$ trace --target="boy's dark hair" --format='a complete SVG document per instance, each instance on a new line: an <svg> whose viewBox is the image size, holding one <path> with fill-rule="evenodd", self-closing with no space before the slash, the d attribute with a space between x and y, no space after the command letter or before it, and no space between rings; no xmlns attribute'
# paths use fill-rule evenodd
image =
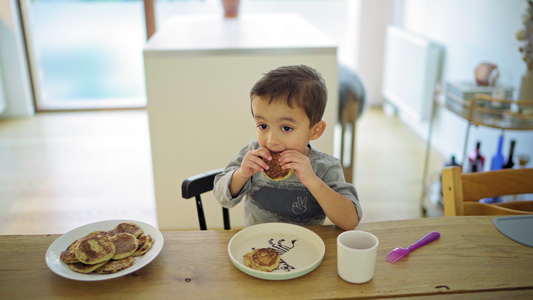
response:
<svg viewBox="0 0 533 300"><path fill-rule="evenodd" d="M327 99L327 90L325 82L321 75L313 68L303 65L293 65L291 66L282 66L267 73L255 84L250 93L250 97L256 96L269 101L269 105L275 99L281 99L285 98L288 106L292 108L295 105L303 109L310 120L310 126L314 125L322 119L326 105Z"/></svg>

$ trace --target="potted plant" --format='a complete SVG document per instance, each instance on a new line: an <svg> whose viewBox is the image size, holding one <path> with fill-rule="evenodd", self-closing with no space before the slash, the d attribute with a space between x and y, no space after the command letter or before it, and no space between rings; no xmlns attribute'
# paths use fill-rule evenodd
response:
<svg viewBox="0 0 533 300"><path fill-rule="evenodd" d="M224 11L224 17L229 18L234 18L238 17L238 14L239 10L240 0L222 0L222 3Z"/></svg>

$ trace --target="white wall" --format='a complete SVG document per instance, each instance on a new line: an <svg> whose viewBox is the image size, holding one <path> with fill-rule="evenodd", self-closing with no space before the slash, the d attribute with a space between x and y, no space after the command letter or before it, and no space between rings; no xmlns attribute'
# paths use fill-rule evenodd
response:
<svg viewBox="0 0 533 300"><path fill-rule="evenodd" d="M240 9L240 14L296 13L300 15L329 37L339 44L338 56L340 61L349 66L355 68L357 67L356 54L358 50L356 46L358 42L357 37L359 30L359 22L356 21L360 14L361 1L373 1L370 0L257 0L241 0ZM199 2L174 2L156 1L156 12L157 28L161 28L168 18L174 15L199 14L223 15L222 5L220 0L206 0Z"/></svg>
<svg viewBox="0 0 533 300"><path fill-rule="evenodd" d="M382 85L385 38L386 27L393 22L393 18L394 0L382 0L378 1L372 0L360 0L361 4L360 9L361 13L358 17L359 29L356 50L356 64L359 74L364 82L367 94L367 101L368 105L377 106L383 104Z"/></svg>
<svg viewBox="0 0 533 300"><path fill-rule="evenodd" d="M0 114L0 118L7 117L11 117L30 116L34 114L33 97L31 91L31 86L27 63L22 36L22 31L19 18L17 11L17 0L0 0L0 71L2 74L0 81L3 77L4 94L6 105L5 111Z"/></svg>
<svg viewBox="0 0 533 300"><path fill-rule="evenodd" d="M0 67L0 114L1 114L5 111L6 107L6 99L4 86L3 81L2 69Z"/></svg>
<svg viewBox="0 0 533 300"><path fill-rule="evenodd" d="M446 47L443 80L469 80L473 75L473 70L480 61L495 61L502 71L502 82L518 86L526 67L521 60L515 35L521 25L521 17L525 10L526 4L524 0L388 0L384 1L362 0L311 0L304 5L304 1L258 1L242 0L241 13L292 12L299 13L332 38L339 43L339 60L358 70L368 89L370 104L378 105L382 103L381 82L384 33L384 27L394 19L394 23L442 43ZM27 66L24 54L20 24L16 10L16 0L0 0L0 68L2 72L7 109L0 117L11 115L32 115L34 111ZM441 111L437 116L433 138L433 145L446 156L462 153L466 123L451 114ZM157 21L162 21L171 14L182 13L220 13L221 9L218 0L208 0L198 3L188 2L189 11L167 9L157 11ZM498 130L481 128L472 130L469 146L471 151L477 138L482 140L484 153L491 154L495 151ZM518 139L516 152L533 153L533 132L510 132L506 133L506 149L511 138ZM427 133L428 124L424 123L413 129L423 136Z"/></svg>
<svg viewBox="0 0 533 300"><path fill-rule="evenodd" d="M522 0L402 0L400 20L404 28L425 36L440 43L445 46L445 58L443 70L443 80L450 81L457 81L474 80L474 70L479 63L489 61L496 63L501 71L500 82L518 87L522 76L527 68L521 59L515 35L522 26L522 16L526 11L526 2ZM442 154L448 157L455 153L460 160L465 137L466 122L446 111L440 110L435 120L435 130L432 138L433 144ZM500 130L487 128L474 128L471 132L468 144L468 152L474 149L476 140L480 140L482 144L482 151L488 158L495 153ZM515 153L528 153L533 159L533 131L505 131L504 156L508 153L511 138L517 140ZM428 123L418 125L415 130L423 135L427 133Z"/></svg>

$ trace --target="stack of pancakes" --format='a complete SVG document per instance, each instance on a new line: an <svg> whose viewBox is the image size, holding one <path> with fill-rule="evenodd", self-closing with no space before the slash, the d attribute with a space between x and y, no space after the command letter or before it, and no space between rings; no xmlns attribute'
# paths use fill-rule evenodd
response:
<svg viewBox="0 0 533 300"><path fill-rule="evenodd" d="M60 258L64 262L68 264L70 269L76 272L87 274L93 272L104 274L114 273L128 268L133 265L135 261L134 257L143 255L151 249L154 241L152 237L147 234L143 234L143 229L135 223L119 223L113 230L107 231L99 231L93 232L73 242L66 250L61 253Z"/></svg>

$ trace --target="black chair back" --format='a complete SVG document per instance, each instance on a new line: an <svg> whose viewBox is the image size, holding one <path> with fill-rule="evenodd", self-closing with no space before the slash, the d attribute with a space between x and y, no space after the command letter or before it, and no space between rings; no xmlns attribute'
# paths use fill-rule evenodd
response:
<svg viewBox="0 0 533 300"><path fill-rule="evenodd" d="M213 190L215 176L223 171L225 169L217 169L190 177L184 180L182 184L182 198L189 199L195 196L198 218L201 231L202 230L207 230L207 228L203 206L202 202L201 195L205 193ZM223 207L222 209L224 225L224 229L227 230L231 229L230 222L229 210Z"/></svg>

